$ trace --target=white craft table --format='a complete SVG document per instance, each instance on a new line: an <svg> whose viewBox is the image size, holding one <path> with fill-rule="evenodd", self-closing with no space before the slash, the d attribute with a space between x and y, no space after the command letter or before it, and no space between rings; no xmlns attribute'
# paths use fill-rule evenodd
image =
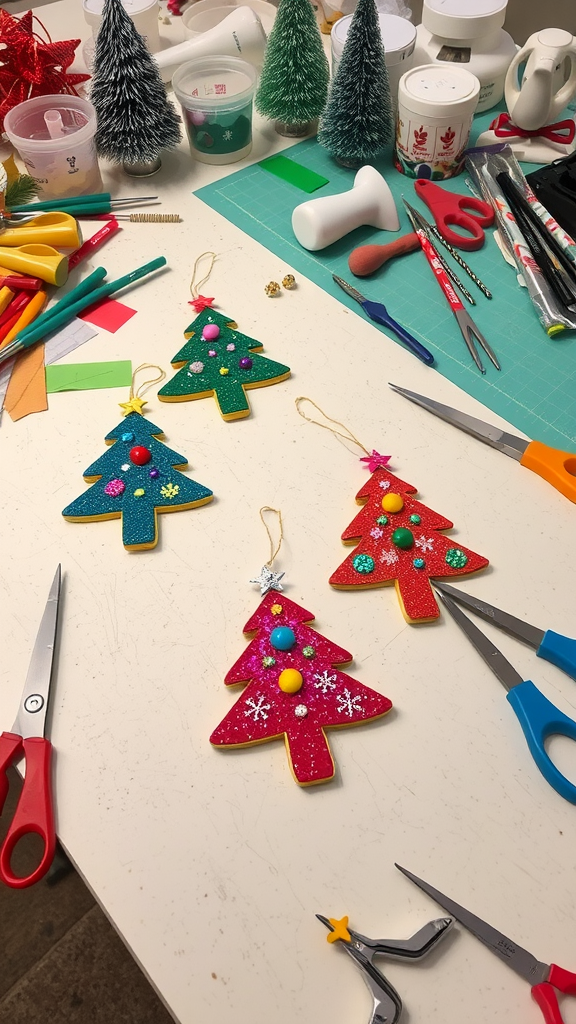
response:
<svg viewBox="0 0 576 1024"><path fill-rule="evenodd" d="M213 400L167 405L149 395L148 413L166 432L167 443L188 456L191 475L212 488L217 498L207 507L161 518L158 549L129 555L122 547L120 521L70 525L60 510L84 489L82 472L104 449L104 436L120 419L121 390L50 395L50 412L13 422L4 414L0 435L2 495L0 724L10 728L54 567L61 560L65 576L61 637L52 711L58 834L71 858L179 1024L288 1024L312 1022L363 1024L370 1004L362 979L340 949L330 947L314 913L350 917L352 925L370 936L406 937L442 911L393 869L396 859L480 914L544 960L575 967L576 810L548 787L535 767L503 690L450 620L417 628L404 623L393 588L357 593L332 591L326 580L345 555L338 536L355 514L354 496L367 475L364 466L337 439L297 417L293 398L304 393L349 425L369 447L392 453L395 472L418 487L420 499L454 520L453 538L490 557L491 569L465 584L467 589L543 627L575 633L576 507L518 464L422 412L388 390L388 379L495 422L497 417L305 279L275 301L265 297L263 285L292 269L192 196L193 189L234 169L193 165L184 143L153 180L134 182L113 170L105 181L115 195L160 193L164 210L181 213L181 225L128 225L97 257L114 277L164 252L171 269L125 297L139 312L116 334L103 333L67 358L71 362L125 358L169 366L192 317L188 288L194 258L209 248L219 257L206 290L269 355L292 366L291 381L250 393L254 415L240 422L222 422ZM259 603L259 591L247 584L269 553L257 511L264 503L282 507L286 536L278 566L286 572L286 595L316 613L318 629L355 653L354 676L391 697L396 709L382 722L330 734L338 769L336 781L307 791L294 784L281 741L235 752L212 749L207 738L236 698L222 683L226 672L245 647L242 627ZM403 995L410 1024L531 1023L541 1019L526 984L459 927L422 965L385 964L385 972ZM576 715L575 683L510 639L494 633L503 651L569 715ZM62 0L40 11L55 39L87 34L78 0ZM284 144L259 121L252 160ZM561 741L552 745L560 767L576 776L576 749ZM505 360L505 338L495 348ZM576 1021L573 1003L565 1021Z"/></svg>

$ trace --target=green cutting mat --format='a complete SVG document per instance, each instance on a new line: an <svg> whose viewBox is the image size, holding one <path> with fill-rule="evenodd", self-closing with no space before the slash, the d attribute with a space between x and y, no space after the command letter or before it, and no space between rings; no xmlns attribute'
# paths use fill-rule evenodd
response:
<svg viewBox="0 0 576 1024"><path fill-rule="evenodd" d="M576 437L576 332L566 332L551 340L540 325L526 290L517 286L516 271L503 260L489 230L482 250L462 254L493 294L493 299L488 301L443 249L442 251L476 299L475 307L464 301L464 305L499 357L503 369L499 373L481 351L487 372L484 378L473 365L457 324L422 252L394 259L368 279L354 279L347 266L348 255L358 244L391 242L397 235L363 226L317 254L301 248L291 230L292 209L309 198L338 193L352 187L354 172L339 167L313 138L292 146L285 154L330 180L311 197L254 164L197 191L195 195L297 270L363 317L363 310L332 281L333 272L354 283L367 298L384 302L390 314L433 351L439 372L530 436L556 447L572 450ZM375 164L389 183L399 211L402 235L412 230L401 201L402 195L431 219L427 210L414 194L413 181L395 171L390 156ZM474 137L488 126L494 112L475 118ZM449 190L468 193L462 176L444 183ZM432 381L428 394L435 394Z"/></svg>

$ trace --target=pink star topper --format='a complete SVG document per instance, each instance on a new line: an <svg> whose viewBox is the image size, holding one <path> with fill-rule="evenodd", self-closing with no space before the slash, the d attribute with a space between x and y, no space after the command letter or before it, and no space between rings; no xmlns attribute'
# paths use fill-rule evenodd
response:
<svg viewBox="0 0 576 1024"><path fill-rule="evenodd" d="M389 462L392 457L379 454L376 450L372 450L371 455L362 458L359 460L368 464L369 473L373 473L378 467L385 467Z"/></svg>
<svg viewBox="0 0 576 1024"><path fill-rule="evenodd" d="M202 295L198 295L196 298L189 302L189 303L197 313L201 313L204 309L212 306L214 302L214 297L206 297Z"/></svg>

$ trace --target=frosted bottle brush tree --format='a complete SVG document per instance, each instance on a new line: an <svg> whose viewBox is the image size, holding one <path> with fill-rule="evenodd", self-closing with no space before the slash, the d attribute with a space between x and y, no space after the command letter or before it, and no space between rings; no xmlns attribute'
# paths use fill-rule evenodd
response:
<svg viewBox="0 0 576 1024"><path fill-rule="evenodd" d="M294 136L307 134L311 123L319 116L326 102L329 77L329 66L324 51L321 36L310 0L280 0L276 19L268 41L259 87L256 96L256 107L261 114L276 121L276 129L280 134Z"/></svg>
<svg viewBox="0 0 576 1024"><path fill-rule="evenodd" d="M389 83L375 0L359 0L349 30L338 68L331 87L327 105L320 122L318 141L342 166L357 167L376 158L393 138L394 124Z"/></svg>
<svg viewBox="0 0 576 1024"><path fill-rule="evenodd" d="M97 115L96 145L99 154L117 163L123 163L126 171L136 173L151 173L160 167L160 151L176 147L181 138L180 121L167 97L158 67L120 0L105 0L101 26L96 40L91 96Z"/></svg>

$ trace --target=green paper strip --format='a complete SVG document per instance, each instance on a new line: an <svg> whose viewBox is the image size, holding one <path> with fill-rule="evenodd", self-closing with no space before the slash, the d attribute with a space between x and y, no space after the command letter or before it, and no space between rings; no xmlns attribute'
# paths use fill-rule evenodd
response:
<svg viewBox="0 0 576 1024"><path fill-rule="evenodd" d="M130 386L132 379L132 364L130 360L119 361L71 364L55 364L46 366L46 377L47 393L53 393L67 391L79 391Z"/></svg>
<svg viewBox="0 0 576 1024"><path fill-rule="evenodd" d="M275 155L259 162L259 166L307 193L311 193L328 183L328 179L296 162L281 155Z"/></svg>

